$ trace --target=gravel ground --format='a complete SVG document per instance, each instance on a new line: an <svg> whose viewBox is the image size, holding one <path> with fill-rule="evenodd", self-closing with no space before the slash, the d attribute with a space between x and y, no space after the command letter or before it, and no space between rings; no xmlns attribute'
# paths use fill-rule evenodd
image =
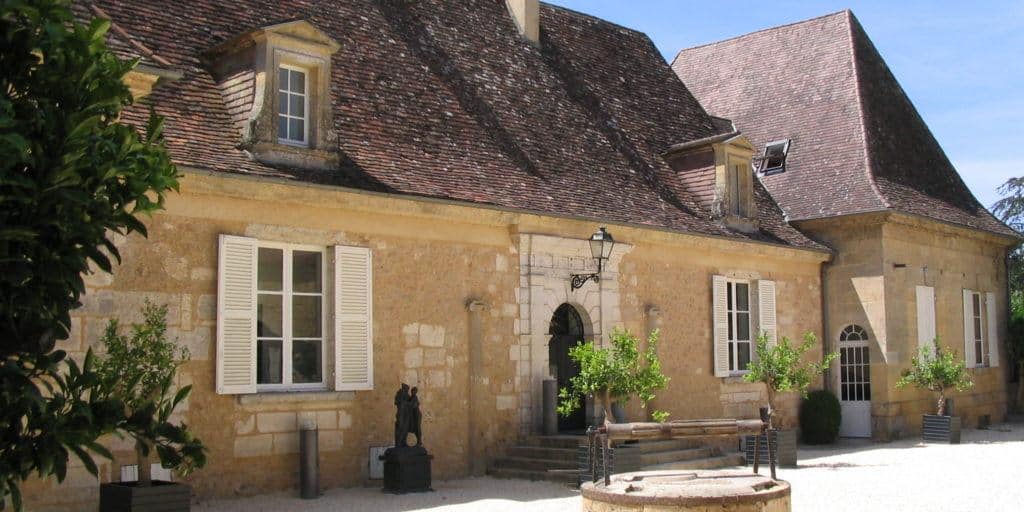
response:
<svg viewBox="0 0 1024 512"><path fill-rule="evenodd" d="M1001 424L986 430L965 430L961 445L924 444L911 440L880 444L859 440L846 440L826 448L800 447L799 468L779 468L778 477L791 483L793 490L793 510L798 512L933 511L957 511L980 510L991 512L1024 510L1024 489L1020 476L1020 461L1024 459L1024 424ZM501 512L505 511L558 512L579 510L579 492L557 484L483 478L434 482L436 492L395 496L369 488L329 490L321 499L313 501L298 500L293 494L275 494L235 500L208 502L192 508L198 512L301 512L472 511Z"/></svg>

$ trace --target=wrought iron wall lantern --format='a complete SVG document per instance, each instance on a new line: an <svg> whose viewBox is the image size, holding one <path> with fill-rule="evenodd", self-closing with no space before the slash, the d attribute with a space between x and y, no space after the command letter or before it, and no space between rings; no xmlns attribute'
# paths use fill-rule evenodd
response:
<svg viewBox="0 0 1024 512"><path fill-rule="evenodd" d="M571 274L571 290L575 290L581 288L587 281L592 280L598 283L605 263L609 258L615 242L611 234L607 232L606 228L602 226L590 237L589 241L592 257L597 261L597 272L589 274Z"/></svg>

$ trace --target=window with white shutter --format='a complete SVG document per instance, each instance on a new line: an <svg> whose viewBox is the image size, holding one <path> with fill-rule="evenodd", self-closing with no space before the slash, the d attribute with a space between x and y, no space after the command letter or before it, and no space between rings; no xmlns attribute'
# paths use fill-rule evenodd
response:
<svg viewBox="0 0 1024 512"><path fill-rule="evenodd" d="M369 248L337 246L334 248L335 268L335 388L339 390L369 390L373 388L372 277L372 256Z"/></svg>
<svg viewBox="0 0 1024 512"><path fill-rule="evenodd" d="M237 236L221 235L219 239L218 262L217 326L216 345L216 390L218 394L243 394L256 392L256 273L257 243L255 239Z"/></svg>
<svg viewBox="0 0 1024 512"><path fill-rule="evenodd" d="M985 342L984 329L984 304L981 292L965 289L963 293L964 299L964 328L965 360L967 367L982 367L989 364L989 345Z"/></svg>
<svg viewBox="0 0 1024 512"><path fill-rule="evenodd" d="M988 353L989 359L989 366L994 367L999 366L999 341L998 314L999 310L996 301L996 295L992 292L986 292L985 311L987 319Z"/></svg>
<svg viewBox="0 0 1024 512"><path fill-rule="evenodd" d="M758 334L763 333L767 334L769 347L777 342L776 300L776 282L769 280L757 280L758 296Z"/></svg>
<svg viewBox="0 0 1024 512"><path fill-rule="evenodd" d="M726 377L730 375L730 366L731 362L728 339L729 329L729 321L727 305L727 281L724 276L714 275L712 279L712 293L713 333L713 348L714 376L719 377Z"/></svg>
<svg viewBox="0 0 1024 512"><path fill-rule="evenodd" d="M935 303L934 288L929 286L917 286L915 291L916 295L917 324L918 340L918 355L922 349L927 349L929 353L934 354L934 341L936 337L935 316Z"/></svg>

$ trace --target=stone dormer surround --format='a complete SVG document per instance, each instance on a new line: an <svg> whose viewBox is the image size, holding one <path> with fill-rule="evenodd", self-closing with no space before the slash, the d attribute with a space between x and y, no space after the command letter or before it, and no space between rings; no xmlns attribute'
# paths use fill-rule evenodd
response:
<svg viewBox="0 0 1024 512"><path fill-rule="evenodd" d="M676 145L669 149L663 156L676 174L674 183L696 197L700 203L711 211L714 218L731 228L746 232L754 232L759 229L757 205L754 196L753 172L750 164L754 149L748 140L738 132L733 131L689 143ZM737 172L738 179L734 181L732 174Z"/></svg>
<svg viewBox="0 0 1024 512"><path fill-rule="evenodd" d="M256 160L267 164L311 168L332 168L337 166L337 135L334 129L330 95L331 57L341 46L309 22L301 20L268 26L246 32L208 50L204 56L239 134L239 145ZM280 143L277 126L278 100L278 70L282 64L305 70L308 82L308 134L304 145Z"/></svg>

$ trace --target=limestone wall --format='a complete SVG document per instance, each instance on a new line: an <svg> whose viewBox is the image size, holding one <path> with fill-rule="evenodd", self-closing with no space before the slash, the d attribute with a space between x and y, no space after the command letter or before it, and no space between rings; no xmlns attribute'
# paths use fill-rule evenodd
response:
<svg viewBox="0 0 1024 512"><path fill-rule="evenodd" d="M996 293L999 305L1000 338L1005 340L1006 310L1005 242L993 236L928 220L895 213L875 213L848 217L804 222L799 227L836 249L836 259L826 266L824 287L830 347L836 347L841 329L854 323L866 329L870 339L872 410L872 436L882 440L910 436L920 432L922 413L934 411L933 394L911 389L897 390L894 385L917 351L918 340L915 286L934 286L936 298L936 331L942 342L962 356L964 352L962 290L966 288ZM979 415L988 415L992 422L1001 420L1005 412L1005 363L999 368L970 369L976 385L971 391L956 395L956 413L965 417L965 427L976 426ZM833 369L833 378L838 378L837 365Z"/></svg>
<svg viewBox="0 0 1024 512"><path fill-rule="evenodd" d="M621 244L602 282L571 291L567 276L590 267L586 241L596 223L331 189L189 172L182 181L182 192L170 197L165 211L148 220L149 238L132 237L117 239L124 261L113 274L90 275L83 307L75 313L72 337L60 346L80 357L88 347L96 347L106 322L115 316L126 322L139 320L139 308L145 299L169 306L169 335L190 348L192 359L180 373L181 384L192 383L195 391L179 413L210 449L208 466L187 478L200 500L293 489L298 485L298 425L313 422L320 428L321 480L323 487L364 485L368 478L369 448L391 444L394 392L401 381L420 386L425 442L434 455L434 478L443 479L481 472L484 462L517 438L537 431L532 423L539 405L532 387L547 375L546 324L559 302L577 304L591 323L586 334L598 338L618 325L639 332L659 323L664 333L661 352L673 382L656 404L677 418L730 416L752 417L761 398L756 386L711 377L710 276L715 273L734 273L777 280L779 332L791 336L820 327L818 268L825 253L610 225ZM219 395L214 392L215 361L217 237L221 234L243 235L268 240L327 246L344 243L373 249L374 323L374 387L373 391ZM97 482L76 465L59 493L52 492L53 482L32 481L25 487L31 510L78 510L96 503ZM119 480L121 465L135 463L128 441L108 440L117 458L101 466L101 481ZM647 316L652 304L662 311L656 322Z"/></svg>
<svg viewBox="0 0 1024 512"><path fill-rule="evenodd" d="M963 289L995 293L1000 340L1006 341L1007 304L1006 299L1005 246L998 240L931 222L903 217L895 217L885 224L883 232L885 278L886 282L887 322L891 348L885 375L889 382L896 381L917 350L917 329L915 287L919 285L934 286L936 306L936 333L942 344L955 352L962 358L964 354ZM1001 349L1000 366L993 368L976 368L970 370L975 386L967 392L953 394L956 415L963 417L963 428L976 428L980 416L988 415L991 422L1001 422L1006 412L1008 369L1005 349ZM889 386L886 390L887 404L877 412L879 424L895 437L920 433L922 413L934 414L935 404L934 394L909 388L902 390Z"/></svg>

